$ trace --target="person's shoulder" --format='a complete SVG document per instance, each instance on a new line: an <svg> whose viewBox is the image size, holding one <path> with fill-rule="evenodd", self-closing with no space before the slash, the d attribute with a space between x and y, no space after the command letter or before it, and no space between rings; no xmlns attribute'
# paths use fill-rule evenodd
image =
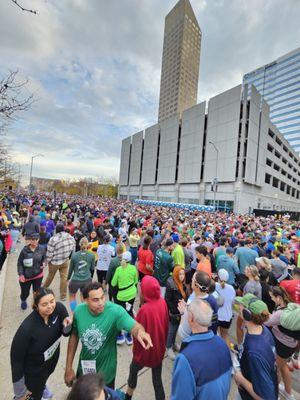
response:
<svg viewBox="0 0 300 400"><path fill-rule="evenodd" d="M86 313L87 311L87 305L84 301L83 303L81 303L77 305L74 313L74 317L76 318L81 315Z"/></svg>

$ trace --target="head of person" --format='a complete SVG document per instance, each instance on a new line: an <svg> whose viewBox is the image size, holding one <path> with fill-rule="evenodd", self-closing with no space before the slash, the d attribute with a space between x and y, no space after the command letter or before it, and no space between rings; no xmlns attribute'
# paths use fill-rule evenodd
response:
<svg viewBox="0 0 300 400"><path fill-rule="evenodd" d="M190 326L193 333L199 333L207 331L209 326L211 325L213 311L208 302L207 301L196 298L187 306L188 316L188 321Z"/></svg>
<svg viewBox="0 0 300 400"><path fill-rule="evenodd" d="M174 243L174 247L175 246L178 244L179 244L180 239L179 234L175 233L173 233L172 235L171 233L171 237Z"/></svg>
<svg viewBox="0 0 300 400"><path fill-rule="evenodd" d="M56 306L56 302L54 294L52 290L47 288L41 287L34 293L33 302L33 304L32 308L38 312L42 317L50 316L53 312Z"/></svg>
<svg viewBox="0 0 300 400"><path fill-rule="evenodd" d="M187 247L188 243L188 240L185 238L183 238L180 243L182 244L180 245L184 248Z"/></svg>
<svg viewBox="0 0 300 400"><path fill-rule="evenodd" d="M62 223L58 223L56 226L55 232L58 233L64 232L65 230L64 224Z"/></svg>
<svg viewBox="0 0 300 400"><path fill-rule="evenodd" d="M227 247L226 250L226 255L230 257L233 257L234 253L234 249L231 247Z"/></svg>
<svg viewBox="0 0 300 400"><path fill-rule="evenodd" d="M111 236L109 235L105 235L103 239L104 243L105 244L109 244L111 240Z"/></svg>
<svg viewBox="0 0 300 400"><path fill-rule="evenodd" d="M88 373L90 374L83 375L77 379L75 383L73 384L72 389L68 395L67 400L105 400L106 396L104 390L104 380L102 374L98 374Z"/></svg>
<svg viewBox="0 0 300 400"><path fill-rule="evenodd" d="M38 246L39 240L39 234L37 233L33 233L29 235L26 235L26 241L28 241L30 247L32 248L36 248Z"/></svg>
<svg viewBox="0 0 300 400"><path fill-rule="evenodd" d="M97 315L98 315L104 311L105 303L106 301L104 291L103 291L101 283L97 282L92 282L84 287L83 292L83 297L88 307L92 314Z"/></svg>
<svg viewBox="0 0 300 400"><path fill-rule="evenodd" d="M122 255L121 265L122 267L126 267L127 265L131 263L132 256L130 252L129 251L125 251Z"/></svg>
<svg viewBox="0 0 300 400"><path fill-rule="evenodd" d="M289 303L292 301L284 288L280 286L274 286L270 292L270 296L273 301L277 307L285 307Z"/></svg>
<svg viewBox="0 0 300 400"><path fill-rule="evenodd" d="M262 267L259 271L260 280L261 282L265 282L268 283L270 275L270 272L267 270L263 268Z"/></svg>
<svg viewBox="0 0 300 400"><path fill-rule="evenodd" d="M151 276L147 275L145 276L144 276L141 282L141 297L147 302L151 302L159 300L161 297L161 293L160 286L157 279Z"/></svg>
<svg viewBox="0 0 300 400"><path fill-rule="evenodd" d="M235 301L239 306L240 315L246 323L251 323L255 325L262 325L266 322L269 317L269 313L267 305L263 301L259 299L251 293L248 293L242 297L235 297Z"/></svg>
<svg viewBox="0 0 300 400"><path fill-rule="evenodd" d="M168 252L170 253L172 250L174 245L174 241L170 238L166 240L165 241L163 245L164 249Z"/></svg>
<svg viewBox="0 0 300 400"><path fill-rule="evenodd" d="M257 267L253 265L250 265L245 268L245 276L250 280L260 281L259 280L259 272Z"/></svg>
<svg viewBox="0 0 300 400"><path fill-rule="evenodd" d="M280 254L281 255L280 251L276 250L273 250L275 251L271 251L273 252L271 253L273 258L279 258Z"/></svg>
<svg viewBox="0 0 300 400"><path fill-rule="evenodd" d="M87 250L89 245L88 239L86 237L82 237L79 242L80 249L83 250Z"/></svg>
<svg viewBox="0 0 300 400"><path fill-rule="evenodd" d="M173 279L183 298L186 299L186 293L185 293L183 285L185 281L185 272L182 266L176 266L173 270Z"/></svg>
<svg viewBox="0 0 300 400"><path fill-rule="evenodd" d="M200 260L206 257L208 253L207 248L204 246L200 245L195 248L195 252L197 259L201 259Z"/></svg>
<svg viewBox="0 0 300 400"><path fill-rule="evenodd" d="M260 269L264 269L269 272L272 270L272 266L268 258L264 257L258 257L256 258L255 259L257 268L260 270Z"/></svg>
<svg viewBox="0 0 300 400"><path fill-rule="evenodd" d="M211 282L212 281L210 277L206 272L202 271L196 271L193 276L192 281L192 287L193 291L197 294L201 293L205 293L207 294L210 292Z"/></svg>
<svg viewBox="0 0 300 400"><path fill-rule="evenodd" d="M224 269L220 269L218 272L218 279L221 286L223 288L225 287L226 283L227 282L229 278L229 274L228 274L227 270Z"/></svg>
<svg viewBox="0 0 300 400"><path fill-rule="evenodd" d="M252 247L253 242L252 239L246 239L245 242L245 246L250 247Z"/></svg>
<svg viewBox="0 0 300 400"><path fill-rule="evenodd" d="M220 246L226 246L228 243L227 237L221 237L219 241Z"/></svg>
<svg viewBox="0 0 300 400"><path fill-rule="evenodd" d="M298 280L300 280L300 268L298 267L297 267L293 269L292 274L293 279Z"/></svg>
<svg viewBox="0 0 300 400"><path fill-rule="evenodd" d="M194 242L197 244L201 242L201 236L197 235L195 236L194 237Z"/></svg>
<svg viewBox="0 0 300 400"><path fill-rule="evenodd" d="M143 249L145 250L149 249L149 247L152 241L152 237L148 235L144 238L143 243Z"/></svg>
<svg viewBox="0 0 300 400"><path fill-rule="evenodd" d="M116 250L116 255L121 258L122 258L122 254L124 253L124 247L123 245L119 243L118 245L117 243Z"/></svg>
<svg viewBox="0 0 300 400"><path fill-rule="evenodd" d="M97 233L94 229L90 234L90 240L93 241L97 239Z"/></svg>

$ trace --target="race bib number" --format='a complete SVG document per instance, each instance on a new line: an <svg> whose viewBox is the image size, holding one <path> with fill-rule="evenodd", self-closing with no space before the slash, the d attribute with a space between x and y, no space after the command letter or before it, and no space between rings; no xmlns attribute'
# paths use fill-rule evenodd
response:
<svg viewBox="0 0 300 400"><path fill-rule="evenodd" d="M44 353L44 361L46 361L50 359L54 354L58 347L60 343L60 338L52 344Z"/></svg>
<svg viewBox="0 0 300 400"><path fill-rule="evenodd" d="M24 259L23 262L24 267L29 268L31 268L33 265L33 259L31 258L27 259Z"/></svg>
<svg viewBox="0 0 300 400"><path fill-rule="evenodd" d="M81 360L81 364L83 375L85 375L91 373L96 373L96 360Z"/></svg>

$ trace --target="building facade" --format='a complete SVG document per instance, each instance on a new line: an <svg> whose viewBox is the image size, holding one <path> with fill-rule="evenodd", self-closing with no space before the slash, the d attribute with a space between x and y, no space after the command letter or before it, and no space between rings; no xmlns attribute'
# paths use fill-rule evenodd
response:
<svg viewBox="0 0 300 400"><path fill-rule="evenodd" d="M191 107L197 103L197 95L199 71L201 40L201 31L189 0L180 0L165 18L164 39L163 48L161 78L160 91L158 120L161 121L175 115L181 115L184 110Z"/></svg>
<svg viewBox="0 0 300 400"><path fill-rule="evenodd" d="M215 199L217 207L239 213L247 213L254 209L300 211L300 163L299 156L271 121L269 106L254 86L240 85L210 99L206 108L206 101L183 111L181 119L176 115L170 117L153 126L124 139L122 143L119 188L119 198L132 200L137 199L167 201L194 204L212 205ZM217 187L215 192L212 183L216 177Z"/></svg>
<svg viewBox="0 0 300 400"><path fill-rule="evenodd" d="M270 106L270 119L273 123L289 142L296 152L300 153L300 47L270 63L249 73L244 76L244 84L253 84Z"/></svg>

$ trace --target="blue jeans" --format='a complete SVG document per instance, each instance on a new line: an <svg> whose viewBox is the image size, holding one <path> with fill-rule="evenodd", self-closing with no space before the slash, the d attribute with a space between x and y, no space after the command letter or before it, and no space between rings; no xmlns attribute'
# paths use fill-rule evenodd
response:
<svg viewBox="0 0 300 400"><path fill-rule="evenodd" d="M167 339L166 348L168 349L172 347L175 343L176 335L179 327L180 321L180 319L179 318L177 322L174 318L172 318L169 323L169 327Z"/></svg>

